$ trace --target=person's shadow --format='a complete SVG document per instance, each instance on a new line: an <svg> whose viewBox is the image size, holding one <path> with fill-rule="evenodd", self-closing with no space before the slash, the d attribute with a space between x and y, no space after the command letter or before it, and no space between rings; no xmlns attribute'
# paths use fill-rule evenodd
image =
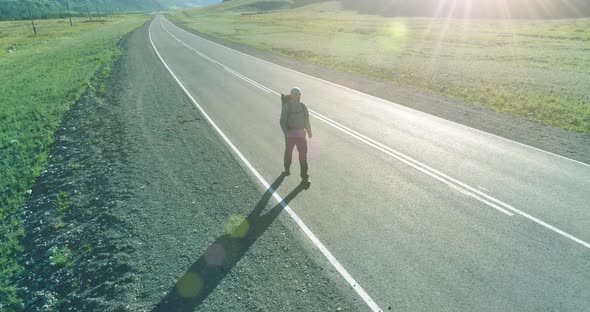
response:
<svg viewBox="0 0 590 312"><path fill-rule="evenodd" d="M284 198L282 202L276 205L264 215L261 214L275 191L284 180L285 176L281 174L272 184L263 195L251 213L244 219L236 221L230 232L216 239L190 268L181 276L163 299L154 307L151 311L192 311L203 302L242 257L252 245L266 230L289 202L305 189L304 185L299 185Z"/></svg>

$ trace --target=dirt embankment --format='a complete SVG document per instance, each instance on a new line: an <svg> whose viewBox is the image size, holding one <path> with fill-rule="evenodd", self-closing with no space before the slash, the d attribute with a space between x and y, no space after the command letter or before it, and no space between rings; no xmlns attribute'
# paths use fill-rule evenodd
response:
<svg viewBox="0 0 590 312"><path fill-rule="evenodd" d="M48 169L39 177L24 211L25 241L25 269L19 282L25 302L25 311L95 309L103 308L103 298L115 298L118 292L117 286L129 279L129 266L126 262L128 253L134 249L127 239L130 235L129 226L114 211L124 208L124 201L132 196L125 182L130 173L127 152L129 145L124 136L124 129L108 100L103 102L90 88L68 113L56 135L56 140L51 150Z"/></svg>
<svg viewBox="0 0 590 312"><path fill-rule="evenodd" d="M91 89L70 111L56 136L56 142L51 151L49 169L40 176L25 210L25 270L19 282L27 311L51 309L62 311L185 311L190 310L227 311L354 310L364 309L363 303L313 246L304 238L296 227L266 193L253 183L226 147L178 87L158 59L149 43L146 25L126 37L120 44L126 53L114 64L111 77L106 83L107 94L104 100L96 98ZM296 187L285 200L295 201L306 193ZM279 187L283 178L277 177L273 187Z"/></svg>

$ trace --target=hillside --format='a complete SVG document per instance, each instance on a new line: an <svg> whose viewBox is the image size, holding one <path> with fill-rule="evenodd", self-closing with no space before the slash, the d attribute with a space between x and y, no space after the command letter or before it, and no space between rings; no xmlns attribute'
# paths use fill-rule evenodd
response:
<svg viewBox="0 0 590 312"><path fill-rule="evenodd" d="M218 3L222 0L114 0L94 1L90 2L85 0L69 0L70 9L73 14L80 13L85 15L88 10L93 13L97 11L117 12L146 12L170 9L175 8L186 8L196 6L204 6ZM30 3L34 18L39 18L62 17L67 13L66 0L31 0ZM29 17L25 1L0 1L0 20L7 20L24 19Z"/></svg>
<svg viewBox="0 0 590 312"><path fill-rule="evenodd" d="M489 19L548 19L590 17L590 2L586 0L545 0L541 1L535 0L513 0L509 1L487 0L416 0L412 1L398 0L339 0L344 9L357 11L358 13L379 15L390 17L402 16L411 17L445 17L478 19L482 18ZM328 2L328 0L227 0L217 8L224 10L263 11L294 8L317 2Z"/></svg>
<svg viewBox="0 0 590 312"><path fill-rule="evenodd" d="M524 19L551 18L566 18L590 16L590 3L586 0L512 0L508 1L488 0L420 0L411 1L393 0L368 0L364 1L348 0L341 0L345 8L357 10L363 13L379 14L385 16L415 16L438 17L471 18L501 18Z"/></svg>

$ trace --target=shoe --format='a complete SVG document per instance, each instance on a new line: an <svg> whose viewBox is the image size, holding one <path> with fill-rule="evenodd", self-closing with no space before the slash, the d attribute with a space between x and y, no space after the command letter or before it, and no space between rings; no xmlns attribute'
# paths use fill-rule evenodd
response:
<svg viewBox="0 0 590 312"><path fill-rule="evenodd" d="M306 189L308 189L311 185L311 180L308 179L310 178L303 178L300 184Z"/></svg>
<svg viewBox="0 0 590 312"><path fill-rule="evenodd" d="M289 176L291 174L289 170L285 170L287 171L282 172L282 175L287 176Z"/></svg>

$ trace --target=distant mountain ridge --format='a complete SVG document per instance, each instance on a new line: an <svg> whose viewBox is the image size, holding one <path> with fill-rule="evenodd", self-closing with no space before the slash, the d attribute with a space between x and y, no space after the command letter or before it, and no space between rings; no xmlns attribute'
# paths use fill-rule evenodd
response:
<svg viewBox="0 0 590 312"><path fill-rule="evenodd" d="M186 8L196 6L203 6L216 4L221 2L221 0L69 0L70 10L74 13L85 13L89 10L96 15L97 8L101 14L105 11L117 13L118 12L146 12L171 9L172 8ZM29 0L35 18L43 18L64 16L67 11L66 6L66 0ZM7 20L28 18L27 3L23 0L0 0L0 20Z"/></svg>

